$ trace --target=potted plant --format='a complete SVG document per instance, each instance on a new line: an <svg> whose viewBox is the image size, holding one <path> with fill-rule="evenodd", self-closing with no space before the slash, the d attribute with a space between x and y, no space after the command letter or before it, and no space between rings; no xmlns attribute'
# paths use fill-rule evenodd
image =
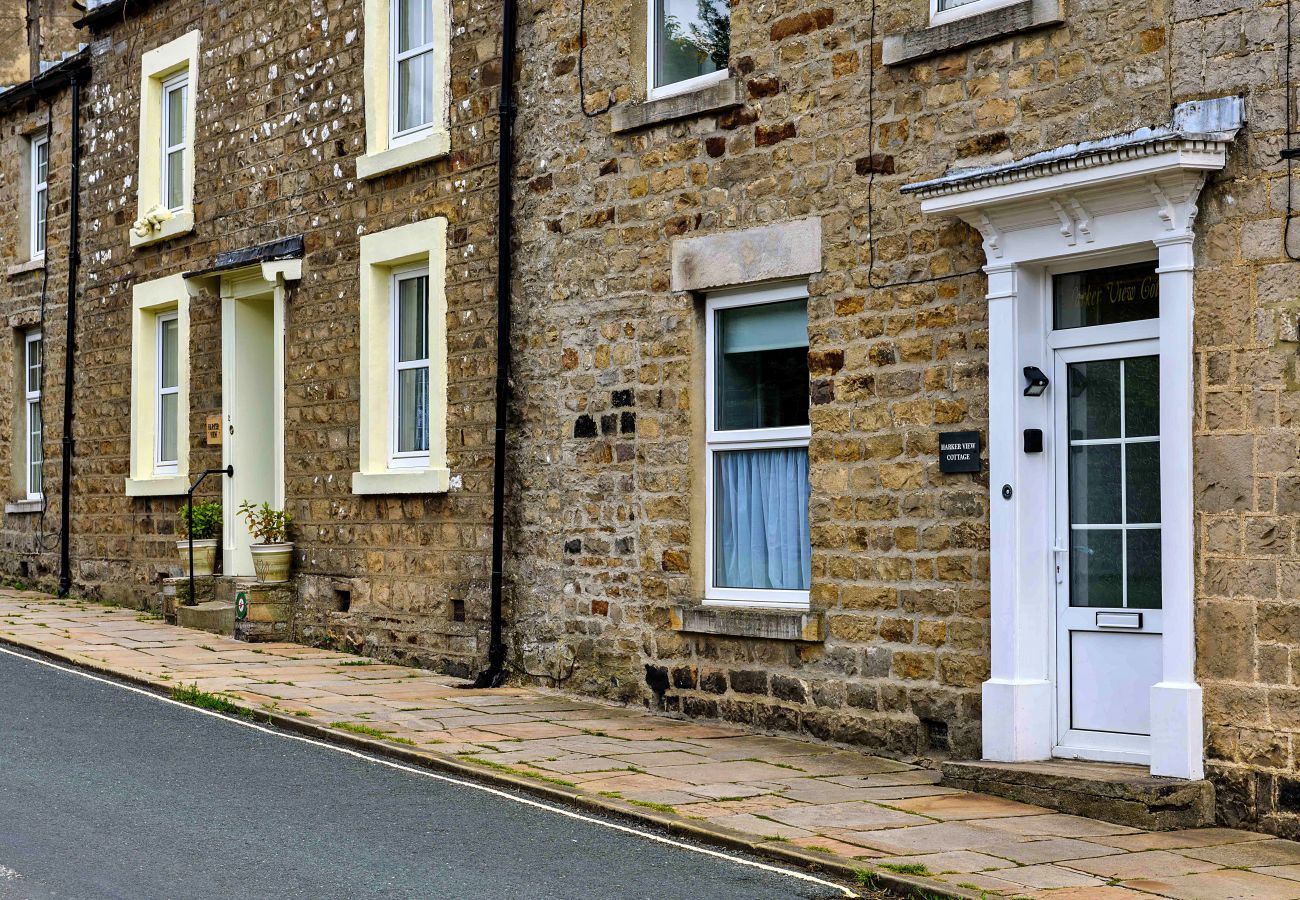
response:
<svg viewBox="0 0 1300 900"><path fill-rule="evenodd" d="M180 508L178 532L186 538L176 543L182 561L183 571L188 574L191 542L193 546L193 575L198 576L209 576L213 574L217 545L223 522L221 503L211 501L202 501L194 504L191 511L189 503Z"/></svg>
<svg viewBox="0 0 1300 900"><path fill-rule="evenodd" d="M283 510L273 509L266 501L258 507L245 500L239 508L239 514L244 518L255 541L250 548L258 581L262 583L280 583L288 581L293 545L288 539L288 532L292 522L290 514Z"/></svg>

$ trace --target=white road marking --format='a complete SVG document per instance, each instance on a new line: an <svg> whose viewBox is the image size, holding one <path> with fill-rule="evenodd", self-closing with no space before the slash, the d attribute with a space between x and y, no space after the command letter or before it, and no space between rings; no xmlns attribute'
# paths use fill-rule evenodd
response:
<svg viewBox="0 0 1300 900"><path fill-rule="evenodd" d="M304 736L265 727L256 723L187 704L139 687L123 683L0 646L0 652L70 674L128 691L229 723L285 739L292 740L340 753L375 764L474 790L572 819L617 831L676 848L837 890L846 898L860 898L858 894L843 885L821 879L810 874L731 855L723 852L693 845L632 827L589 816L551 804L512 794L493 787L402 764L366 753ZM9 871L0 866L0 874Z"/></svg>

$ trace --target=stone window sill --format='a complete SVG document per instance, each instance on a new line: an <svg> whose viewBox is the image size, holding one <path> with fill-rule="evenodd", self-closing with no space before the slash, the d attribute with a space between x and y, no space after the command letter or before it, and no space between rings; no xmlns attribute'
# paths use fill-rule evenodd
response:
<svg viewBox="0 0 1300 900"><path fill-rule="evenodd" d="M444 156L450 151L450 134L445 130L437 130L424 138L394 147L360 156L356 160L357 177L364 180L382 175Z"/></svg>
<svg viewBox="0 0 1300 900"><path fill-rule="evenodd" d="M611 114L612 132L619 133L644 128L671 121L720 111L743 105L743 91L741 78L729 77L715 83L706 85L694 90L632 105L615 107Z"/></svg>
<svg viewBox="0 0 1300 900"><path fill-rule="evenodd" d="M5 515L28 514L34 514L43 512L45 508L45 503L43 499L36 499L34 500L23 500L5 503L4 509Z"/></svg>
<svg viewBox="0 0 1300 900"><path fill-rule="evenodd" d="M759 639L800 641L820 643L824 641L824 615L819 611L700 606L677 606L670 610L672 627L677 631Z"/></svg>
<svg viewBox="0 0 1300 900"><path fill-rule="evenodd" d="M391 470L379 472L355 472L352 477L352 493L358 495L386 495L447 493L450 487L450 470L446 468L429 468L425 469Z"/></svg>
<svg viewBox="0 0 1300 900"><path fill-rule="evenodd" d="M159 228L150 232L147 236L141 237L131 228L130 233L130 246L136 248L153 244L191 232L194 227L194 214L189 208L176 213L173 218L163 222Z"/></svg>
<svg viewBox="0 0 1300 900"><path fill-rule="evenodd" d="M174 475L143 478L128 478L125 483L125 494L129 497L178 496L187 494L189 490L189 480L187 475Z"/></svg>
<svg viewBox="0 0 1300 900"><path fill-rule="evenodd" d="M884 36L882 59L885 65L897 65L1044 26L1059 24L1064 21L1060 0L1022 0L1016 3L947 23L913 31Z"/></svg>
<svg viewBox="0 0 1300 900"><path fill-rule="evenodd" d="M45 261L44 257L40 257L8 267L6 271L7 276L11 278L20 275L31 272L42 271L45 267Z"/></svg>

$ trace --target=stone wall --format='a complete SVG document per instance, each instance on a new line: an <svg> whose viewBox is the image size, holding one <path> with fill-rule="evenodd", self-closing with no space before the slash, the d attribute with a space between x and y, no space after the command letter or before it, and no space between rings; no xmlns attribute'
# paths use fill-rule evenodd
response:
<svg viewBox="0 0 1300 900"><path fill-rule="evenodd" d="M1209 752L1233 821L1256 821L1253 775L1260 765L1291 773L1291 646L1300 642L1294 586L1285 578L1295 521L1288 491L1296 470L1295 329L1300 267L1282 259L1282 4L1064 2L1064 21L891 67L879 64L881 38L924 26L924 2L732 4L732 72L741 82L741 104L655 123L653 114L583 115L614 97L619 110L644 99L644 5L628 0L587 7L584 98L578 82L577 0L525 6L520 205L518 414L513 577L519 660L531 669L564 674L569 656L578 659L568 687L767 728L802 732L903 755L937 750L979 756L979 691L988 660L988 492L984 478L938 473L935 432L987 425L986 330L979 237L955 221L928 221L897 188L959 166L1003 161L1071 142L1167 122L1174 102L1243 92L1250 124L1203 195L1197 272L1197 425L1201 670L1206 685ZM673 240L810 217L821 217L823 270L809 280L813 507L813 610L825 612L826 641L798 643L674 631L671 608L699 604L703 579L701 493L702 300L671 289L669 257ZM876 134L867 128L873 86Z"/></svg>
<svg viewBox="0 0 1300 900"><path fill-rule="evenodd" d="M0 480L6 511L0 526L0 573L25 584L50 589L57 587L58 563L63 388L66 332L70 177L70 98L65 90L50 97L52 116L43 100L24 103L0 116L0 188L8 200L0 211L0 315L4 333L0 341L0 370L5 398L0 407ZM22 400L25 331L41 328L45 350L42 395L45 504L27 504L25 478L25 413ZM30 186L27 175L31 139L48 133L49 137L47 247L44 264L31 261L29 238Z"/></svg>
<svg viewBox="0 0 1300 900"><path fill-rule="evenodd" d="M137 282L212 266L218 254L297 234L304 234L303 278L288 290L285 346L286 506L295 519L296 570L310 589L301 623L308 638L467 673L480 663L486 606L494 324L495 102L499 73L495 9L452 4L457 25L452 40L451 153L446 158L365 181L356 179L355 158L364 151L363 4L344 0L271 7L251 0L155 3L93 35L94 79L85 100L84 273L77 403L77 441L73 554L79 591L155 594L159 578L180 570L175 550L177 498L127 498L122 487L128 474L131 287ZM361 497L351 494L350 475L358 469L359 235L435 216L449 218L447 290L451 396L447 434L454 489L444 496ZM200 30L193 233L134 250L127 231L137 214L135 192L140 54L194 29ZM221 301L211 293L191 300L191 473L219 464L219 448L203 445L203 422L221 410ZM335 601L335 584L352 589L346 612ZM465 621L452 621L452 600L465 603ZM218 479L209 479L201 491L219 497Z"/></svg>

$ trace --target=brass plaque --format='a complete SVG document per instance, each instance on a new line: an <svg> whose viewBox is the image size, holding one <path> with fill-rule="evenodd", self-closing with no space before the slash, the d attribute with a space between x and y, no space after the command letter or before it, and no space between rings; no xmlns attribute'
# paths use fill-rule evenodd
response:
<svg viewBox="0 0 1300 900"><path fill-rule="evenodd" d="M205 425L206 441L207 445L222 445L222 417L219 415L207 416Z"/></svg>

